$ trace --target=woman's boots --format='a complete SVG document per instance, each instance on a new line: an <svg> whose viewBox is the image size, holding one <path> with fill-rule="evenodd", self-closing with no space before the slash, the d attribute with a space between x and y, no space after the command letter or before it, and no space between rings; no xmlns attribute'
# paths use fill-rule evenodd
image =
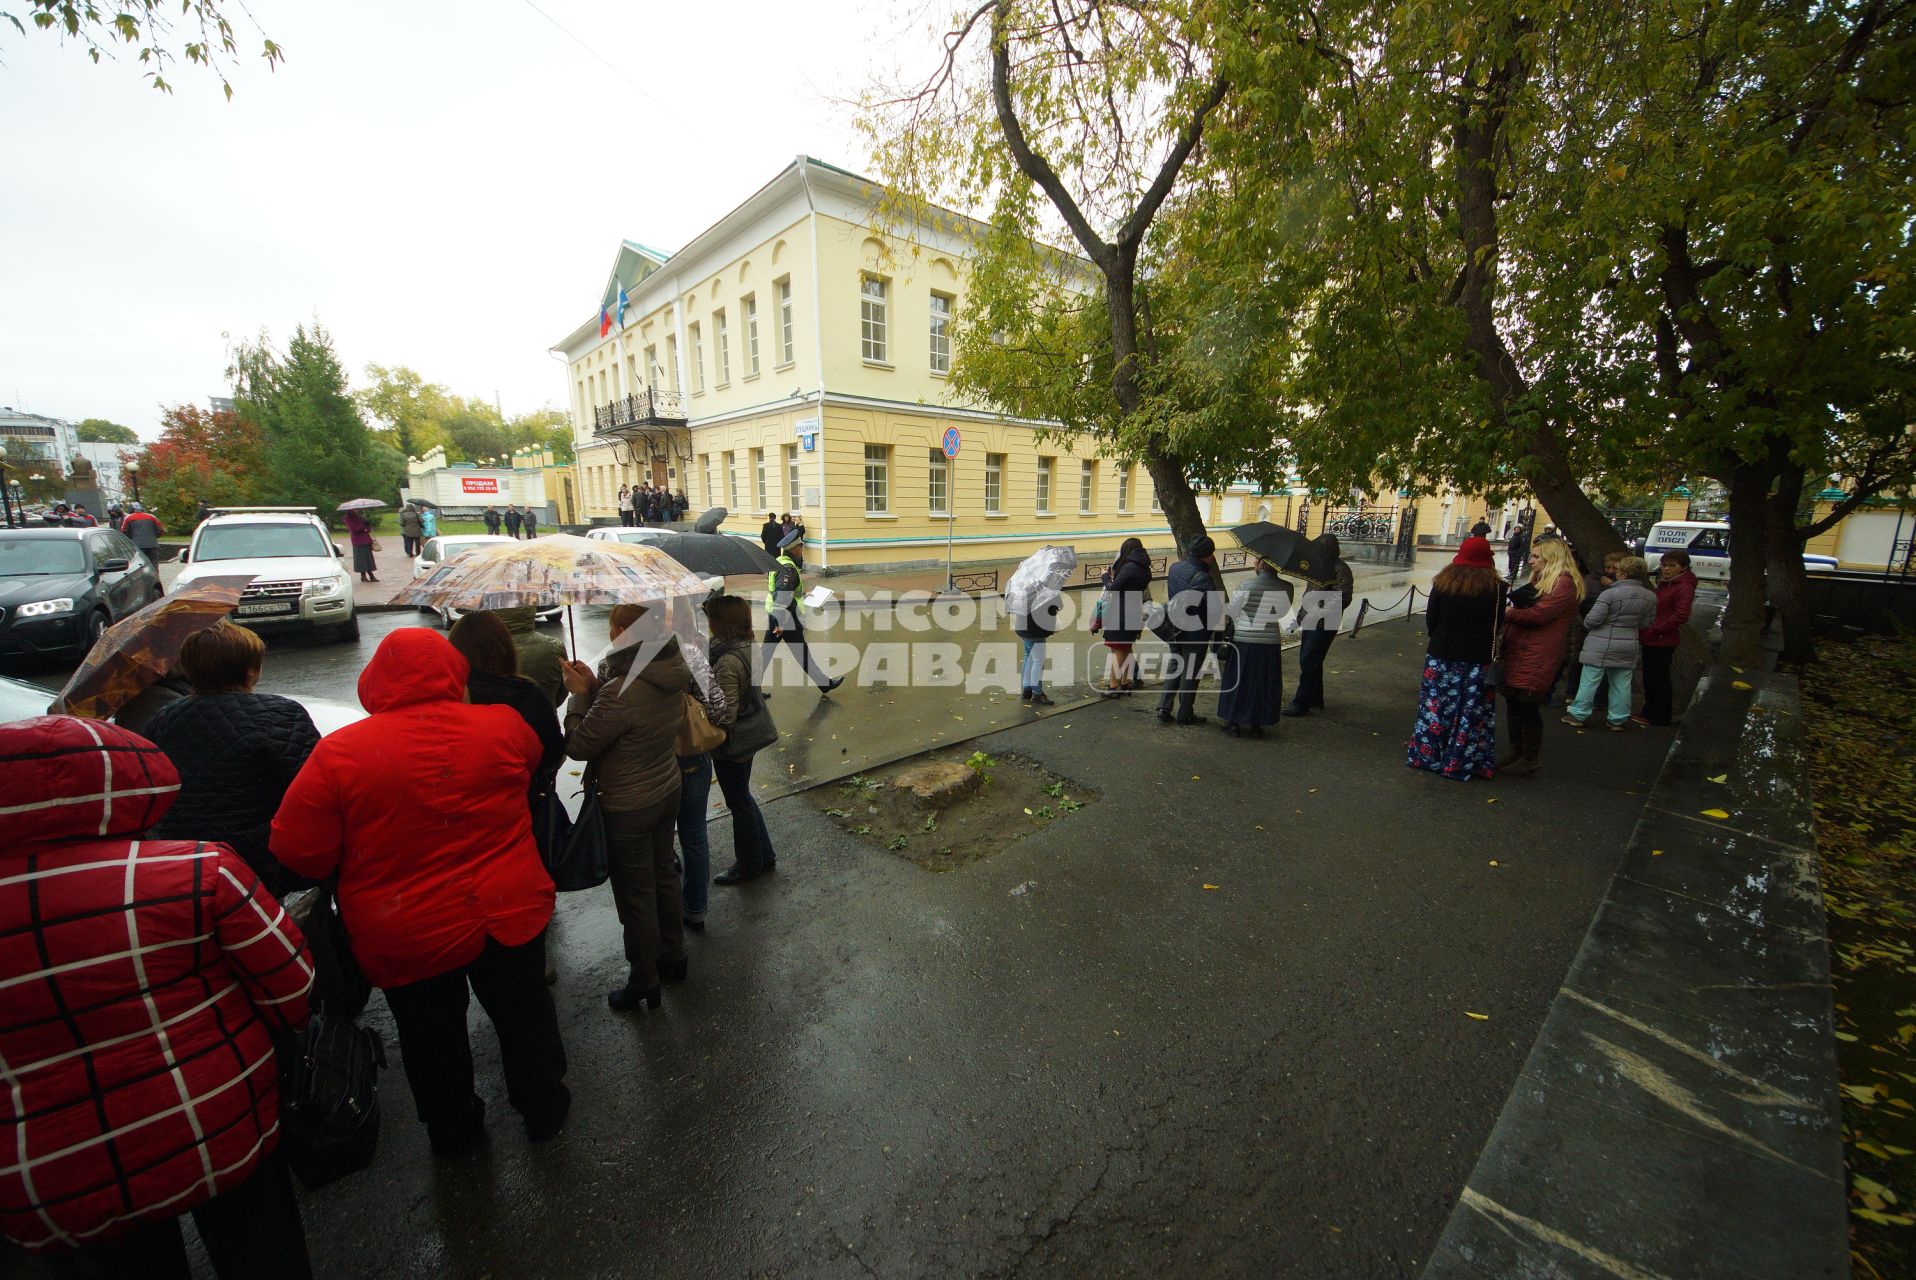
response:
<svg viewBox="0 0 1916 1280"><path fill-rule="evenodd" d="M1543 732L1542 725L1514 727L1518 738L1518 754L1510 762L1497 766L1503 773L1510 776L1530 776L1540 768L1540 760Z"/></svg>

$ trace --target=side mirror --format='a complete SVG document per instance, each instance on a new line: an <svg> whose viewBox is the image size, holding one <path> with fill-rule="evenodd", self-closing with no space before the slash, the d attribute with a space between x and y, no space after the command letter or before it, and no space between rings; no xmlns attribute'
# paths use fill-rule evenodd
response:
<svg viewBox="0 0 1916 1280"><path fill-rule="evenodd" d="M97 567L98 571L103 573L120 572L126 571L130 566L130 562L124 557L114 557L100 561Z"/></svg>
<svg viewBox="0 0 1916 1280"><path fill-rule="evenodd" d="M179 564L185 564L189 562L189 550L183 547L177 558Z"/></svg>
<svg viewBox="0 0 1916 1280"><path fill-rule="evenodd" d="M345 555L337 543L332 543L332 552L335 558L343 559Z"/></svg>

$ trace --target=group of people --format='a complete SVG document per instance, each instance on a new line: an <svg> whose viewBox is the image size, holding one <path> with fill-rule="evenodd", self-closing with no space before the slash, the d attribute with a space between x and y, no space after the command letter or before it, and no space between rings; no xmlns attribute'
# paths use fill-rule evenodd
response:
<svg viewBox="0 0 1916 1280"><path fill-rule="evenodd" d="M438 535L438 514L436 508L416 501L409 501L401 507L398 518L405 555L409 557L417 557L426 540Z"/></svg>
<svg viewBox="0 0 1916 1280"><path fill-rule="evenodd" d="M436 1154L455 1158L486 1135L467 1032L467 1004L475 996L498 1032L506 1097L535 1143L561 1132L572 1104L545 943L556 897L541 840L563 760L579 760L602 827L628 974L606 1000L619 1013L659 1009L664 986L689 979L687 933L705 930L709 884L742 885L775 870L778 851L749 785L755 753L778 738L754 665L751 606L729 594L704 603L705 639L690 601L614 607L608 654L593 668L532 631L531 609L469 612L446 634L414 626L388 634L357 681L365 718L322 739L298 702L257 691L265 650L257 634L229 620L193 634L180 651L176 674L186 687L133 728L57 715L0 727L0 794L7 796L8 838L0 848L0 948L9 978L0 991L0 1056L12 1086L0 1104L18 1158L0 1164L0 1231L69 1276L186 1274L177 1216L190 1211L221 1276L309 1274L299 1213L278 1141L275 1045L305 1022L317 965L279 897L312 887L335 898L353 961L385 993L415 1109ZM712 878L706 800L715 777L732 813L734 862Z"/></svg>
<svg viewBox="0 0 1916 1280"><path fill-rule="evenodd" d="M516 539L534 539L538 537L539 520L536 508L530 504L522 506L509 504L502 515L494 506L488 506L482 514L482 519L488 535L499 536L503 527L506 536Z"/></svg>
<svg viewBox="0 0 1916 1280"><path fill-rule="evenodd" d="M796 564L803 566L804 539L807 531L801 513L768 513L760 531L760 542L766 552L776 558L783 553L788 554Z"/></svg>
<svg viewBox="0 0 1916 1280"><path fill-rule="evenodd" d="M1676 711L1672 671L1674 656L1692 612L1697 584L1687 552L1675 550L1663 554L1654 581L1644 558L1619 551L1606 556L1600 572L1585 570L1564 538L1547 532L1528 547L1526 578L1515 586L1498 576L1490 543L1481 535L1465 539L1453 560L1434 580L1426 610L1428 641L1416 718L1407 751L1407 765L1458 780L1534 774L1542 765L1544 707L1566 681L1575 688L1562 721L1579 729L1593 722L1600 708L1610 731L1671 724ZM1498 755L1495 697L1501 692L1510 726L1508 748ZM1633 674L1642 665L1644 696L1641 711L1632 713Z"/></svg>
<svg viewBox="0 0 1916 1280"><path fill-rule="evenodd" d="M690 506L689 500L682 489L675 493L663 486L654 487L650 481L642 481L638 487L622 485L617 496L617 505L622 526L671 523L683 520Z"/></svg>

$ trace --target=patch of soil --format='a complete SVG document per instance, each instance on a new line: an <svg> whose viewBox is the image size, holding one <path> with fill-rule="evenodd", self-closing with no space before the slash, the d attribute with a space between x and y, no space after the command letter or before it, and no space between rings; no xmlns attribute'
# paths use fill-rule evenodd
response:
<svg viewBox="0 0 1916 1280"><path fill-rule="evenodd" d="M990 756L956 749L931 753L805 792L808 802L851 835L932 871L946 872L997 853L1046 825L1069 821L1097 796L1094 792L1015 755ZM989 779L977 792L936 809L893 782L901 774L929 761L956 761L982 771Z"/></svg>

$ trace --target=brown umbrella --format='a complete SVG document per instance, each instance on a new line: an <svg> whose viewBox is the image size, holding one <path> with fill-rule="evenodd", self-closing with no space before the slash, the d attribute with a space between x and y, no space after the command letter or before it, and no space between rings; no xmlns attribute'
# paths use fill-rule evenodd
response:
<svg viewBox="0 0 1916 1280"><path fill-rule="evenodd" d="M108 719L171 670L187 637L222 622L230 613L254 575L230 575L201 578L126 617L103 632L54 702L53 712L98 719Z"/></svg>

